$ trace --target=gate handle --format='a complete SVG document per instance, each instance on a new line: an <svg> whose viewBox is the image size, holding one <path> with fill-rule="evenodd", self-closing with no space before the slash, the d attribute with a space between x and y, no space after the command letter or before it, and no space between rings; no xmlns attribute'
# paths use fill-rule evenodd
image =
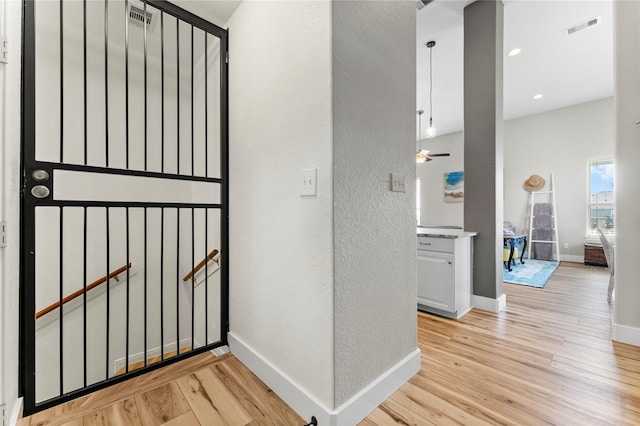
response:
<svg viewBox="0 0 640 426"><path fill-rule="evenodd" d="M36 198L40 199L48 197L50 194L50 189L43 185L36 185L38 186L34 186L31 190L31 194Z"/></svg>
<svg viewBox="0 0 640 426"><path fill-rule="evenodd" d="M39 182L44 182L49 180L50 176L48 172L42 169L37 169L32 172L31 175L34 181Z"/></svg>

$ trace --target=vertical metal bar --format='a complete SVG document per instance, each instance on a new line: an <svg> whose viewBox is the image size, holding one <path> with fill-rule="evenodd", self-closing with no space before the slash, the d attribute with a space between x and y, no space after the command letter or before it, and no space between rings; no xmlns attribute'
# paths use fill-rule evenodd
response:
<svg viewBox="0 0 640 426"><path fill-rule="evenodd" d="M144 10L143 8L144 16L143 30L144 42L144 170L147 171L147 159L148 155L147 146L147 122L148 117L147 104L148 100L147 91L148 90L147 85L147 2L148 1L144 0ZM145 352L145 367L146 365L146 350ZM145 328L146 326L146 315L145 317ZM146 218L146 209L145 211L145 220Z"/></svg>
<svg viewBox="0 0 640 426"><path fill-rule="evenodd" d="M86 205L83 209L83 260L83 386L87 387L87 240L87 208Z"/></svg>
<svg viewBox="0 0 640 426"><path fill-rule="evenodd" d="M194 163L195 159L194 146L194 142L195 138L194 133L194 74L194 28L191 24L191 175L194 176Z"/></svg>
<svg viewBox="0 0 640 426"><path fill-rule="evenodd" d="M228 65L225 58L228 52L228 32L226 32L220 39L220 127L220 160L222 185L221 190L221 200L222 204L221 213L221 232L220 236L221 240L220 252L221 280L220 290L221 310L221 339L226 345L229 322L229 309L228 305L229 283L229 255L229 231L228 227L229 209L229 181L228 158Z"/></svg>
<svg viewBox="0 0 640 426"><path fill-rule="evenodd" d="M176 152L177 169L176 173L180 175L180 48L179 25L179 20L180 19L176 18L176 67L177 71L176 104L177 109L176 128L177 135L176 144Z"/></svg>
<svg viewBox="0 0 640 426"><path fill-rule="evenodd" d="M109 328L110 318L110 277L109 279L110 271L110 244L109 207L105 207L106 221L106 260L106 278L107 276L106 285L106 345L105 343L106 351L106 369L105 380L110 377L110 363L109 359L110 351L110 344L109 346L110 338Z"/></svg>
<svg viewBox="0 0 640 426"><path fill-rule="evenodd" d="M209 302L208 293L208 276L209 278L208 269L208 261L205 264L205 324L205 345L209 345L208 326L208 306ZM204 208L205 218L205 253L209 253L208 248L208 209Z"/></svg>
<svg viewBox="0 0 640 426"><path fill-rule="evenodd" d="M209 177L208 170L208 34L205 30L204 35L205 60L204 62L204 82L205 86L204 93L204 129L205 171L205 176ZM208 280L209 276L208 271L208 261L205 265L205 345L209 345L208 324L208 307L209 303L208 290ZM205 253L209 253L208 244L208 209L205 208Z"/></svg>
<svg viewBox="0 0 640 426"><path fill-rule="evenodd" d="M165 144L165 133L164 122L165 114L164 107L165 109L164 90L165 90L164 83L164 12L160 12L161 52L161 172L164 173L164 166L165 160L164 156Z"/></svg>
<svg viewBox="0 0 640 426"><path fill-rule="evenodd" d="M129 169L129 21L128 17L129 5L129 0L125 0L125 143L126 169Z"/></svg>
<svg viewBox="0 0 640 426"><path fill-rule="evenodd" d="M86 0L83 0L83 89L84 109L84 113L83 117L84 121L84 164L87 165L87 28L86 5Z"/></svg>
<svg viewBox="0 0 640 426"><path fill-rule="evenodd" d="M147 263L147 233L148 235L147 226L147 207L144 207L144 281L143 285L144 289L144 349L144 366L147 367L147 282L147 270L148 272Z"/></svg>
<svg viewBox="0 0 640 426"><path fill-rule="evenodd" d="M59 104L60 112L59 110L60 118L60 162L64 164L64 46L63 5L63 0L59 0L59 28L60 32L59 36L60 54L60 62L59 66L60 78L60 95Z"/></svg>
<svg viewBox="0 0 640 426"><path fill-rule="evenodd" d="M205 177L209 177L208 170L208 33L206 32L204 33L205 43L205 50L204 73L205 86L204 93L204 121L205 139L204 143L205 147Z"/></svg>
<svg viewBox="0 0 640 426"><path fill-rule="evenodd" d="M126 334L126 341L125 346L126 350L125 359L125 372L128 373L129 371L129 335L130 313L130 305L129 301L130 293L130 268L127 268L126 273ZM129 211L129 207L125 207L126 217L126 265L130 264L130 238Z"/></svg>
<svg viewBox="0 0 640 426"><path fill-rule="evenodd" d="M64 298L64 264L63 266L64 258L64 246L63 242L64 240L64 207L59 207L59 221L60 219L59 228L59 338L60 342L59 347L59 391L60 395L64 395L63 381L64 383L64 341L63 322L64 306L63 302Z"/></svg>
<svg viewBox="0 0 640 426"><path fill-rule="evenodd" d="M180 209L176 207L176 233L177 237L176 242L176 283L180 283L180 271L179 273L180 265L179 261L180 255ZM180 343L179 334L180 319L179 314L179 288L176 284L176 352L179 356L179 347Z"/></svg>
<svg viewBox="0 0 640 426"><path fill-rule="evenodd" d="M191 276L191 345L192 349L195 349L194 338L195 328L194 330L195 320L195 273L192 273ZM191 211L191 241L192 239L191 248L191 263L190 265L193 269L195 266L195 219L194 208L192 206ZM205 255L206 258L206 252Z"/></svg>
<svg viewBox="0 0 640 426"><path fill-rule="evenodd" d="M104 61L105 65L104 72L104 80L105 84L104 88L105 92L105 167L109 167L109 105L108 98L109 100L108 71L108 4L109 0L105 0L104 3Z"/></svg>
<svg viewBox="0 0 640 426"><path fill-rule="evenodd" d="M164 279L163 281L164 273L164 207L161 207L160 236L160 304L160 343L161 353L160 357L162 362L164 359Z"/></svg>
<svg viewBox="0 0 640 426"><path fill-rule="evenodd" d="M19 258L21 279L19 297L20 309L19 358L18 393L24 396L24 406L25 416L30 414L34 411L36 402L36 346L35 313L36 287L35 274L36 262L35 258L36 242L35 215L36 208L34 199L27 195L20 197L21 207L20 243L21 251ZM22 78L21 141L21 170L26 170L35 159L35 107L36 103L35 84L35 1L24 1L23 23Z"/></svg>

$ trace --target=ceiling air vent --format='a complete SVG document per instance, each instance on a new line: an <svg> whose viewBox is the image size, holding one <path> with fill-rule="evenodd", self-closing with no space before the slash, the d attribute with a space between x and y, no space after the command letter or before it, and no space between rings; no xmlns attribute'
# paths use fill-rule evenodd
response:
<svg viewBox="0 0 640 426"><path fill-rule="evenodd" d="M142 27L145 21L145 13L144 9L138 7L130 4L129 15L129 21L134 24ZM150 28L153 21L153 15L148 9L146 12L146 22L147 28Z"/></svg>
<svg viewBox="0 0 640 426"><path fill-rule="evenodd" d="M580 31L594 26L600 23L601 21L601 17L597 17L581 23L566 29L566 31L567 35L571 35Z"/></svg>

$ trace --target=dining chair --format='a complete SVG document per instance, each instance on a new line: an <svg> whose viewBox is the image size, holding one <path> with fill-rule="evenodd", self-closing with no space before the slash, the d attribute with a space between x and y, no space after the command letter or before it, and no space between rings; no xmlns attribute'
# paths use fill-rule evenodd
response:
<svg viewBox="0 0 640 426"><path fill-rule="evenodd" d="M597 228L597 230L600 235L600 240L602 244L610 275L608 290L607 302L611 303L614 286L614 248L606 236L604 232L601 228Z"/></svg>

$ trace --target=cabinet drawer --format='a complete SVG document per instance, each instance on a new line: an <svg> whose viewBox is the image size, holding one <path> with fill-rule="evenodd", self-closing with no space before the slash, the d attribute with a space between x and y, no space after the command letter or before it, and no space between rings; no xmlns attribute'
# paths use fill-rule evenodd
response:
<svg viewBox="0 0 640 426"><path fill-rule="evenodd" d="M420 236L417 239L417 249L420 250L435 251L439 252L454 253L454 238L424 237Z"/></svg>

